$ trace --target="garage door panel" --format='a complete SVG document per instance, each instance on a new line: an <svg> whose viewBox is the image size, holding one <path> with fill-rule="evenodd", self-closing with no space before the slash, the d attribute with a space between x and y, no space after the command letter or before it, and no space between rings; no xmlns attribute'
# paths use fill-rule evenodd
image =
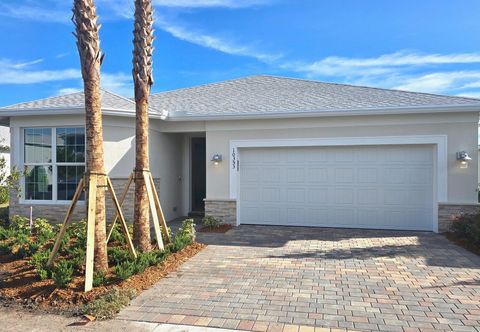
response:
<svg viewBox="0 0 480 332"><path fill-rule="evenodd" d="M301 183L305 182L306 175L305 172L306 171L305 168L296 168L290 167L288 168L287 169L287 182L290 183Z"/></svg>
<svg viewBox="0 0 480 332"><path fill-rule="evenodd" d="M420 230L433 230L433 146L362 146L360 147L320 147L240 149L239 218L241 223L255 224L374 228Z"/></svg>
<svg viewBox="0 0 480 332"><path fill-rule="evenodd" d="M354 179L354 169L350 168L338 168L336 169L335 170L335 182L340 184L347 183L353 183Z"/></svg>
<svg viewBox="0 0 480 332"><path fill-rule="evenodd" d="M265 183L279 183L281 182L283 178L283 174L284 170L279 167L265 167L261 169L261 174L262 182Z"/></svg>
<svg viewBox="0 0 480 332"><path fill-rule="evenodd" d="M378 198L382 196L378 194L380 190L376 188L365 188L363 189L358 189L356 190L357 194L357 200L360 205L379 205L380 203Z"/></svg>

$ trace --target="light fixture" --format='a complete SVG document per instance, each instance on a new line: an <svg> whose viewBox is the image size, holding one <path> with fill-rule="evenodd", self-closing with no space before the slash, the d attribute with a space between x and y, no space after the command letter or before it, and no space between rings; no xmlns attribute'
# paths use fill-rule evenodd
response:
<svg viewBox="0 0 480 332"><path fill-rule="evenodd" d="M214 154L211 160L213 162L214 162L215 165L218 165L221 161L222 163L222 155L220 154Z"/></svg>
<svg viewBox="0 0 480 332"><path fill-rule="evenodd" d="M468 168L468 164L472 159L468 154L466 151L459 151L461 152L457 152L456 157L457 161L461 162L460 163L460 168Z"/></svg>

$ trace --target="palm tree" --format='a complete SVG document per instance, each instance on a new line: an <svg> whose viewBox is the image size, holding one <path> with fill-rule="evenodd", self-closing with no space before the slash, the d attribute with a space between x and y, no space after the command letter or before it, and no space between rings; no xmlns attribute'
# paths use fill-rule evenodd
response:
<svg viewBox="0 0 480 332"><path fill-rule="evenodd" d="M99 35L98 34L100 27L97 23L96 9L93 0L74 0L73 9L73 16L72 20L75 26L75 34L77 41L77 47L79 52L82 74L84 85L86 124L87 159L86 164L88 173L94 176L104 174L104 158L101 105L100 86L100 67L103 59L103 55L100 49ZM102 175L99 179L99 185L96 192L95 249L95 270L107 270L108 264L106 238L105 197L104 184L105 179Z"/></svg>
<svg viewBox="0 0 480 332"><path fill-rule="evenodd" d="M149 169L149 144L148 134L149 128L148 105L148 100L153 82L152 72L153 34L153 9L151 0L135 0L134 29L133 69L132 73L135 87L136 117L136 152L135 169L136 173L135 180L134 225L134 243L141 251L151 251L149 219L149 205L145 181L142 175L142 171Z"/></svg>

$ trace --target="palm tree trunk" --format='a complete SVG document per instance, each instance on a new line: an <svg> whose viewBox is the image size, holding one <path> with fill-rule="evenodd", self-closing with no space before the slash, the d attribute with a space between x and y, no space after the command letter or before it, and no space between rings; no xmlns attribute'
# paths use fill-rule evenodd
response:
<svg viewBox="0 0 480 332"><path fill-rule="evenodd" d="M93 0L74 0L73 11L74 15L72 19L76 28L75 35L77 39L77 47L79 52L84 86L86 122L87 163L87 174L95 175L100 174L104 174L104 159L103 136L101 104L100 87L100 68L103 57L100 47L99 37L98 32L100 27L97 23L96 9ZM99 185L96 194L95 247L95 270L106 270L108 267L108 262L106 242L105 192L104 187L104 181L99 181ZM99 180L105 178L99 176Z"/></svg>
<svg viewBox="0 0 480 332"><path fill-rule="evenodd" d="M149 169L149 142L148 135L149 127L148 106L151 87L153 83L152 74L153 32L153 10L151 0L135 0L134 31L133 71L132 71L135 88L136 116L136 154L135 167L136 171L135 184L134 227L134 244L142 251L147 251L151 250L149 219L149 203L144 179L140 171Z"/></svg>

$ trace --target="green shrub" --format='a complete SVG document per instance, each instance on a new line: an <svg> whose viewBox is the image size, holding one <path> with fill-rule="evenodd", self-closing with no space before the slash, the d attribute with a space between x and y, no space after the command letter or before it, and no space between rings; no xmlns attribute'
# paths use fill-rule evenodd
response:
<svg viewBox="0 0 480 332"><path fill-rule="evenodd" d="M120 290L114 288L108 292L104 295L93 301L89 303L83 308L82 313L85 314L91 315L95 317L100 320L109 319L114 317L124 307L135 297L135 293L132 289Z"/></svg>
<svg viewBox="0 0 480 332"><path fill-rule="evenodd" d="M0 254L2 254L6 255L11 254L11 248L9 244L4 242L0 242Z"/></svg>
<svg viewBox="0 0 480 332"><path fill-rule="evenodd" d="M169 248L173 253L177 252L181 250L192 243L192 239L186 236L182 236L176 235L171 244L169 244Z"/></svg>
<svg viewBox="0 0 480 332"><path fill-rule="evenodd" d="M119 223L116 223L112 231L111 238L110 236L110 241L117 242L121 244L125 244L126 242L126 240L120 225Z"/></svg>
<svg viewBox="0 0 480 332"><path fill-rule="evenodd" d="M44 269L36 269L38 277L39 275L40 280L45 280L50 278L51 276L50 270Z"/></svg>
<svg viewBox="0 0 480 332"><path fill-rule="evenodd" d="M93 275L93 285L94 287L98 287L104 284L106 280L106 271L102 270L100 271L95 271Z"/></svg>
<svg viewBox="0 0 480 332"><path fill-rule="evenodd" d="M131 260L131 256L130 252L126 249L118 247L110 247L108 248L107 248L109 263L115 265Z"/></svg>
<svg viewBox="0 0 480 332"><path fill-rule="evenodd" d="M73 275L73 267L71 263L65 260L61 260L52 270L52 278L54 282L55 285L59 288L65 288L72 279Z"/></svg>
<svg viewBox="0 0 480 332"><path fill-rule="evenodd" d="M15 215L10 219L10 228L19 232L27 234L30 233L30 224L29 219L21 216Z"/></svg>
<svg viewBox="0 0 480 332"><path fill-rule="evenodd" d="M168 247L172 252L177 252L189 245L195 241L195 225L193 219L187 219L183 221L182 226L178 231L174 238L172 242Z"/></svg>
<svg viewBox="0 0 480 332"><path fill-rule="evenodd" d="M126 280L127 279L134 274L137 269L135 261L125 261L115 266L115 272L116 276L122 280Z"/></svg>
<svg viewBox="0 0 480 332"><path fill-rule="evenodd" d="M44 244L51 239L55 237L56 233L52 230L44 229L42 229L37 232L37 240L40 244Z"/></svg>
<svg viewBox="0 0 480 332"><path fill-rule="evenodd" d="M16 236L17 232L12 228L8 227L4 227L0 226L0 241L7 240Z"/></svg>
<svg viewBox="0 0 480 332"><path fill-rule="evenodd" d="M451 230L457 237L463 238L472 243L473 245L480 246L480 214L472 214L468 215L463 215L458 218L454 221L452 225Z"/></svg>
<svg viewBox="0 0 480 332"><path fill-rule="evenodd" d="M38 275L42 281L43 280L48 279L51 275L51 270L47 265L48 259L50 254L50 250L41 250L32 255L30 262L30 263L36 270Z"/></svg>
<svg viewBox="0 0 480 332"><path fill-rule="evenodd" d="M11 252L18 258L24 258L29 257L36 253L40 247L40 244L34 242L28 241L27 243L23 244L20 245L15 248L17 249Z"/></svg>
<svg viewBox="0 0 480 332"><path fill-rule="evenodd" d="M86 250L85 248L77 247L70 247L69 250L70 258L72 265L75 269L79 269L84 265L86 257Z"/></svg>
<svg viewBox="0 0 480 332"><path fill-rule="evenodd" d="M0 204L4 204L8 202L9 200L9 190L8 186L0 186Z"/></svg>
<svg viewBox="0 0 480 332"><path fill-rule="evenodd" d="M191 239L191 242L195 241L196 234L194 220L192 219L186 219L182 222L182 225L179 229L176 235L177 236L183 237L187 237Z"/></svg>
<svg viewBox="0 0 480 332"><path fill-rule="evenodd" d="M202 222L205 227L212 228L218 228L220 225L219 221L215 218L212 216L205 216L202 220Z"/></svg>

